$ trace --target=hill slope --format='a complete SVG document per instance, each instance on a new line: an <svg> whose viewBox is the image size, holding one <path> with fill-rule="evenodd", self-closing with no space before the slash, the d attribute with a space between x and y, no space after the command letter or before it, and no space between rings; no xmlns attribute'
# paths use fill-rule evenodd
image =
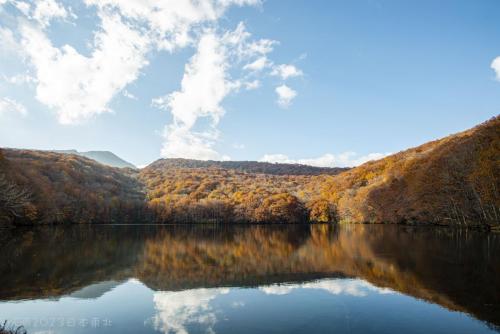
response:
<svg viewBox="0 0 500 334"><path fill-rule="evenodd" d="M69 154L73 154L89 158L94 160L102 164L113 167L122 168L136 168L134 165L122 159L113 153L109 151L93 151L81 152L74 150L55 150L52 152Z"/></svg>
<svg viewBox="0 0 500 334"><path fill-rule="evenodd" d="M138 218L144 205L144 195L142 191L142 187L135 177L133 170L116 168L105 166L93 160L78 155L39 151L8 149L2 149L0 153L0 188L4 191L0 192L0 224L4 222L25 223L33 222L42 223L58 223L62 222L79 223L106 222L129 222Z"/></svg>
<svg viewBox="0 0 500 334"><path fill-rule="evenodd" d="M341 174L325 180L321 195L336 206L340 219L350 222L427 222L445 224L469 225L479 223L500 224L500 117L498 116L472 129L401 152L377 161L370 162Z"/></svg>
<svg viewBox="0 0 500 334"><path fill-rule="evenodd" d="M242 172L258 174L281 175L319 175L324 174L335 175L350 169L348 168L339 168L319 167L297 164L274 163L251 161L206 161L176 158L176 159L168 158L170 159L160 159L147 166L148 168L163 169L174 169L187 168L191 169L210 168L216 168L230 170L234 170Z"/></svg>
<svg viewBox="0 0 500 334"><path fill-rule="evenodd" d="M472 129L434 141L340 173L340 169L320 169L307 166L250 162L225 162L173 159L159 160L139 171L127 168L112 168L78 155L39 151L4 149L0 156L0 222L221 222L312 222L429 223L466 226L477 225L500 225L500 160L500 116Z"/></svg>
<svg viewBox="0 0 500 334"><path fill-rule="evenodd" d="M314 175L317 170L305 171L303 175L281 175L290 166L269 164L267 174L255 174L259 164L250 162L202 162L178 159L157 161L139 172L140 178L147 186L149 203L159 215L158 220L189 221L276 221L295 222L303 220L322 222L340 221L355 223L432 223L448 225L500 225L499 169L500 165L500 117L496 117L472 129L398 153L377 161L373 161L335 175Z"/></svg>

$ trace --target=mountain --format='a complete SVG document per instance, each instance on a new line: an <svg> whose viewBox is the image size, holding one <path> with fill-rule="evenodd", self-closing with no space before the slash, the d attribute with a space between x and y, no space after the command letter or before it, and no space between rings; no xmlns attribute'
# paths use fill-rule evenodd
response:
<svg viewBox="0 0 500 334"><path fill-rule="evenodd" d="M86 157L94 160L102 164L113 167L124 168L126 167L131 168L136 168L134 165L122 159L113 153L109 151L94 151L80 152L76 150L55 150L52 152L68 154L73 154Z"/></svg>
<svg viewBox="0 0 500 334"><path fill-rule="evenodd" d="M259 174L282 175L319 175L324 174L335 175L340 173L349 169L350 168L341 168L317 167L299 164L274 163L251 161L215 161L211 160L205 161L189 159L175 158L170 158L168 159L161 159L154 162L147 167L151 168L160 169L173 169L186 168L191 169L216 168L230 170L234 170L242 172Z"/></svg>
<svg viewBox="0 0 500 334"><path fill-rule="evenodd" d="M176 159L161 159L140 170L109 167L79 155L41 151L6 149L0 150L0 215L0 223L107 222L171 222L176 223L229 222L272 222L279 223L320 222L440 224L441 225L498 227L500 223L500 115L473 128L348 170L297 165L250 162L225 162Z"/></svg>

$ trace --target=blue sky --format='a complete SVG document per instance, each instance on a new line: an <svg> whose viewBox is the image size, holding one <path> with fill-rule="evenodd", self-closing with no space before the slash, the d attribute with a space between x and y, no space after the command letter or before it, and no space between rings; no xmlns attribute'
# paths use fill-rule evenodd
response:
<svg viewBox="0 0 500 334"><path fill-rule="evenodd" d="M259 160L294 162L331 166L353 165L466 129L499 114L500 103L500 1L314 1L202 0L191 6L189 0L161 1L151 6L149 1L92 0L78 1L41 0L33 2L0 0L0 146L45 149L109 150L137 165L144 165L162 156L208 159Z"/></svg>

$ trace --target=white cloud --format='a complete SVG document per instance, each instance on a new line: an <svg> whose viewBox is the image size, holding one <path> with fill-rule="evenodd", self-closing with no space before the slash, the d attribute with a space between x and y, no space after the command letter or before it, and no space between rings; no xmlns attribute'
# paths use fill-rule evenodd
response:
<svg viewBox="0 0 500 334"><path fill-rule="evenodd" d="M230 289L225 288L217 289L197 289L175 292L155 292L153 300L157 314L153 318L153 325L155 329L164 333L169 333L188 334L187 325L196 324L203 327L207 333L213 332L213 328L217 321L217 315L215 310L209 303L220 295L229 293Z"/></svg>
<svg viewBox="0 0 500 334"><path fill-rule="evenodd" d="M262 161L274 163L282 163L301 164L322 167L351 167L360 165L368 161L380 159L390 154L391 153L371 153L360 157L356 152L347 152L336 155L332 154L325 154L317 158L299 159L290 159L287 155L281 154L266 154L258 161Z"/></svg>
<svg viewBox="0 0 500 334"><path fill-rule="evenodd" d="M30 24L23 24L21 30L23 47L33 66L37 77L36 97L39 101L53 109L57 114L60 122L64 124L76 123L101 113L110 111L108 104L114 96L128 84L137 79L139 72L147 63L145 55L148 50L148 40L138 31L134 30L124 23L119 16L105 13L100 13L103 29L95 34L95 47L89 58L77 52L72 46L65 45L60 48L55 48L43 31Z"/></svg>
<svg viewBox="0 0 500 334"><path fill-rule="evenodd" d="M69 12L65 8L65 7L58 3L54 0L39 0L36 4L35 10L32 15L32 18L39 22L43 26L45 27L49 25L51 20L56 18L63 19L69 17ZM74 14L71 15L74 17Z"/></svg>
<svg viewBox="0 0 500 334"><path fill-rule="evenodd" d="M174 118L174 122L166 128L165 135L166 141L162 149L162 156L169 157L179 157L201 159L220 159L220 155L212 148L218 133L211 129L208 133L202 134L191 131L199 117L210 117L213 128L225 112L220 104L226 95L236 88L235 84L229 80L226 70L226 51L219 37L212 32L207 32L199 41L197 52L186 66L180 90L153 101L154 105L170 110Z"/></svg>
<svg viewBox="0 0 500 334"><path fill-rule="evenodd" d="M165 140L160 154L164 157L175 158L179 157L191 159L208 160L230 160L228 156L219 154L213 147L218 134L193 132L186 128L171 124L166 127L164 136Z"/></svg>
<svg viewBox="0 0 500 334"><path fill-rule="evenodd" d="M36 79L32 76L27 73L23 73L25 74L18 74L11 76L7 76L3 75L4 80L9 83L15 85L19 85L35 83Z"/></svg>
<svg viewBox="0 0 500 334"><path fill-rule="evenodd" d="M292 77L302 76L303 72L299 69L293 65L286 64L282 64L274 67L272 73L271 71L271 75L278 76L279 76L284 80L285 80Z"/></svg>
<svg viewBox="0 0 500 334"><path fill-rule="evenodd" d="M27 110L24 105L12 99L7 97L2 97L4 98L0 98L0 115L11 112L17 113L23 116L27 115Z"/></svg>
<svg viewBox="0 0 500 334"><path fill-rule="evenodd" d="M325 279L312 282L297 284L277 284L261 287L258 289L266 294L273 295L286 295L297 289L306 289L323 290L331 294L338 295L343 294L358 297L362 297L366 296L371 292L382 294L392 293L391 289L379 288L365 281L358 279Z"/></svg>
<svg viewBox="0 0 500 334"><path fill-rule="evenodd" d="M30 14L31 6L29 3L22 1L13 1L13 3L17 9L21 12L26 16L29 16Z"/></svg>
<svg viewBox="0 0 500 334"><path fill-rule="evenodd" d="M254 61L244 66L243 69L247 70L256 71L260 71L269 66L270 66L270 63L266 56L263 56L258 58Z"/></svg>
<svg viewBox="0 0 500 334"><path fill-rule="evenodd" d="M124 97L134 100L138 100L138 99L135 95L131 93L127 90L125 88L122 93Z"/></svg>
<svg viewBox="0 0 500 334"><path fill-rule="evenodd" d="M33 77L16 76L8 78L9 82L17 84L24 82L34 83L37 100L55 112L61 124L79 123L100 114L112 111L110 105L114 97L120 94L131 99L136 98L125 89L137 79L148 64L148 57L162 50L172 51L189 46L196 46L196 52L187 65L179 90L154 99L153 105L170 111L173 116L173 123L165 127L162 155L204 159L228 159L226 155L219 154L214 148L219 138L217 126L225 111L221 104L229 93L259 88L261 83L257 75L270 75L273 70L281 77L287 78L303 74L292 65L274 66L268 55L279 42L268 39L253 39L242 22L234 31L225 31L216 23L230 6L260 5L262 0L168 0L164 1L114 0L82 0L89 10L95 10L97 19L92 38L85 53L79 51L77 46L56 43L45 30L54 19L70 20L78 18L69 7L59 0L42 0L35 2L18 0L12 2L24 18L11 21L17 23L17 30L0 28L0 46L2 50L14 50L21 53L22 57L30 66L28 73L33 73ZM283 85L276 88L280 105L286 107L297 94L293 89Z"/></svg>
<svg viewBox="0 0 500 334"><path fill-rule="evenodd" d="M235 149L236 149L240 150L245 149L245 145L243 144L235 143L231 146Z"/></svg>
<svg viewBox="0 0 500 334"><path fill-rule="evenodd" d="M248 90L252 90L256 89L260 87L260 81L258 80L252 80L254 81L249 81L244 84L246 89Z"/></svg>
<svg viewBox="0 0 500 334"><path fill-rule="evenodd" d="M495 71L496 75L496 79L500 81L500 56L494 59L491 64L491 68Z"/></svg>
<svg viewBox="0 0 500 334"><path fill-rule="evenodd" d="M198 39L196 33L204 29L202 24L215 22L229 6L257 5L261 2L257 0L202 0L193 2L189 0L161 1L83 0L87 6L96 10L99 21L95 30L90 55L81 54L73 47L67 44L56 48L44 30L52 19L76 18L72 11L54 0L42 0L33 4L16 0L15 5L25 16L26 20L19 20L19 28L22 44L26 57L32 65L37 80L36 97L39 101L55 111L60 122L64 124L77 123L98 114L111 111L109 105L112 99L129 84L137 79L142 69L148 64L147 57L150 50L165 49L171 51L191 44ZM15 48L16 41L11 31L3 28L0 32L2 39L0 43L9 45L9 49ZM256 86L249 83L248 90Z"/></svg>
<svg viewBox="0 0 500 334"><path fill-rule="evenodd" d="M151 37L159 48L171 51L179 47L183 47L193 42L191 34L191 30L193 26L206 22L215 21L224 13L227 8L233 5L241 6L250 5L256 5L260 4L260 0L201 0L197 1L185 0L155 1L106 0L84 0L88 4L95 5L102 9L110 8L117 9L124 16L131 19L136 20L148 26Z"/></svg>
<svg viewBox="0 0 500 334"><path fill-rule="evenodd" d="M19 53L20 51L20 46L18 42L16 40L14 36L13 31L7 28L4 28L0 27L0 55L3 54L12 54Z"/></svg>
<svg viewBox="0 0 500 334"><path fill-rule="evenodd" d="M267 39L260 39L260 40L252 42L248 47L248 51L249 53L260 54L264 55L268 53L272 52L274 47L278 42L273 40Z"/></svg>
<svg viewBox="0 0 500 334"><path fill-rule="evenodd" d="M48 27L53 19L59 19L76 18L76 16L71 10L67 10L63 5L59 3L55 0L42 0L32 1L28 2L19 0L4 0L0 2L0 5L10 2L28 19L38 23L42 28Z"/></svg>
<svg viewBox="0 0 500 334"><path fill-rule="evenodd" d="M219 154L214 148L219 136L217 126L225 111L221 104L227 95L238 90L242 87L249 89L255 89L260 84L258 80L248 81L244 78L231 78L229 70L247 59L252 59L270 51L268 40L250 41L251 35L246 30L241 22L235 30L220 35L211 30L206 31L199 39L196 52L185 68L180 90L152 100L154 106L170 111L173 116L173 123L166 126L164 135L165 140L162 150L162 157L179 157L206 160L226 160L230 157ZM202 119L208 120L208 124L203 131L195 131L196 123Z"/></svg>
<svg viewBox="0 0 500 334"><path fill-rule="evenodd" d="M297 92L291 88L284 84L277 87L276 87L275 91L278 96L278 100L277 101L279 105L283 108L287 108L291 103L292 100L297 96Z"/></svg>

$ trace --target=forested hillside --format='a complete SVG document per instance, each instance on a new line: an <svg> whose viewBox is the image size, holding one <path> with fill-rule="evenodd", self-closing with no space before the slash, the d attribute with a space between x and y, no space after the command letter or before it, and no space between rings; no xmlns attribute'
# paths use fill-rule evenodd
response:
<svg viewBox="0 0 500 334"><path fill-rule="evenodd" d="M149 203L159 220L188 221L203 221L212 220L223 221L296 222L306 220L318 222L423 223L431 223L460 225L499 224L500 210L499 182L500 130L500 118L497 117L470 130L407 150L377 161L373 161L336 175L277 175L255 174L221 167L223 163L194 163L189 160L159 160L141 171L140 178L147 186Z"/></svg>
<svg viewBox="0 0 500 334"><path fill-rule="evenodd" d="M312 176L288 176L261 174L254 174L219 168L163 168L156 163L140 171L140 180L145 184L148 191L148 201L150 208L156 215L155 219L161 221L185 222L196 221L208 222L213 221L232 222L289 222L294 223L306 221L308 217L306 198L303 192L304 185L311 182Z"/></svg>
<svg viewBox="0 0 500 334"><path fill-rule="evenodd" d="M283 175L323 175L321 174L335 175L350 169L348 168L338 168L320 167L298 164L275 163L251 161L206 161L175 158L177 159L161 159L154 162L148 167L158 169L182 169L186 168L195 169L217 168L222 169L234 170L242 172L260 174Z"/></svg>
<svg viewBox="0 0 500 334"><path fill-rule="evenodd" d="M322 189L319 195L335 206L341 220L349 222L360 222L419 223L426 222L442 224L467 225L484 224L500 224L500 116L490 120L472 129L404 151L380 160L370 162L334 177L325 177L321 183Z"/></svg>
<svg viewBox="0 0 500 334"><path fill-rule="evenodd" d="M0 157L0 221L13 223L30 222L42 223L63 222L158 222L191 223L214 222L262 222L291 223L304 222L393 223L429 223L464 226L500 224L499 170L500 166L500 116L472 129L338 173L342 169L320 169L308 166L249 162L224 162L177 159L160 159L142 170L111 168L80 156L38 151L4 149Z"/></svg>
<svg viewBox="0 0 500 334"><path fill-rule="evenodd" d="M134 175L135 171L131 169L121 169L105 166L93 160L79 156L43 151L5 149L0 152L0 222L25 223L64 223L125 222L134 222L143 215L144 199L142 188Z"/></svg>

